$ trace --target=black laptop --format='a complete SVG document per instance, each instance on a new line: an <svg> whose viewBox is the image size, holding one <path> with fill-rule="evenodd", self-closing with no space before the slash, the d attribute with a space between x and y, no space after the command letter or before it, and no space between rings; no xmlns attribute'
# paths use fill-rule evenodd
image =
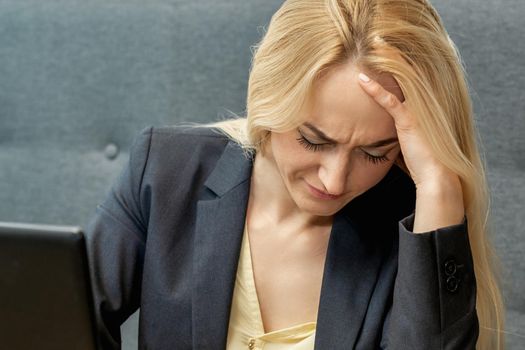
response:
<svg viewBox="0 0 525 350"><path fill-rule="evenodd" d="M94 328L93 306L84 235L79 227L27 224L0 222L0 348L14 350L36 349L41 350L97 350Z"/></svg>

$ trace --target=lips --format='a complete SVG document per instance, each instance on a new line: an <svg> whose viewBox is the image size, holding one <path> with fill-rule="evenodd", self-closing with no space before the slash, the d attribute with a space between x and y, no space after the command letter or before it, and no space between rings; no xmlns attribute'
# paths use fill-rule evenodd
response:
<svg viewBox="0 0 525 350"><path fill-rule="evenodd" d="M341 197L341 195L335 195L327 194L327 193L316 188L307 183L306 183L310 190L313 195L319 198L323 199L327 199L332 200L337 199Z"/></svg>

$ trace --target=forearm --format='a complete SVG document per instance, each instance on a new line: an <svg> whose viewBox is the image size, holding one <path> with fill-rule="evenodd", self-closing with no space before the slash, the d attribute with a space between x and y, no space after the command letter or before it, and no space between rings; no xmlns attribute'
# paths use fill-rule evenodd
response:
<svg viewBox="0 0 525 350"><path fill-rule="evenodd" d="M454 196L461 197L457 192L437 192L440 196L431 196L428 186L424 192L422 187L418 187L417 198L421 199L416 205L416 211L399 222L398 268L395 280L392 307L385 323L380 349L438 349L457 350L474 349L479 333L479 327L476 310L476 285L473 261L470 250L467 218L461 219L463 214L462 201L458 198L454 201ZM419 229L415 228L415 221L418 214L421 219Z"/></svg>
<svg viewBox="0 0 525 350"><path fill-rule="evenodd" d="M418 186L416 192L416 203L413 233L420 233L432 231L439 228L461 223L465 214L463 202L463 194L460 181L457 175L449 173L443 172L440 176L436 176L436 178Z"/></svg>

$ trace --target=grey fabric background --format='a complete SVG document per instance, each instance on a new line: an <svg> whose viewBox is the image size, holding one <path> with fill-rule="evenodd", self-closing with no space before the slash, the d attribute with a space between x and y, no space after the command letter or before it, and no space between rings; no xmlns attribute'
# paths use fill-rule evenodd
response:
<svg viewBox="0 0 525 350"><path fill-rule="evenodd" d="M196 1L164 0L145 1L133 0L46 0L0 1L0 196L0 220L63 224L85 225L123 166L133 137L145 126L171 124L183 121L210 121L227 117L230 110L241 115L244 110L252 46L258 41L281 0L200 0ZM525 0L433 0L433 4L441 15L452 38L461 52L468 75L487 166L492 198L493 239L503 262L504 293L508 308L507 349L525 348L525 245L523 241L525 222L525 45ZM124 349L136 349L136 313L123 327Z"/></svg>

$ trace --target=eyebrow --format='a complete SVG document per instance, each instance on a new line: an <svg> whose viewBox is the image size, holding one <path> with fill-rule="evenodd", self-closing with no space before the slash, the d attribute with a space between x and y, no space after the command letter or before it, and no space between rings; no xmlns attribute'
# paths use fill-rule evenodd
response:
<svg viewBox="0 0 525 350"><path fill-rule="evenodd" d="M338 141L331 138L326 135L320 130L319 129L308 122L305 122L303 125L310 129L311 131L315 133L317 137L318 137L324 141L334 143L338 143ZM360 147L368 148L372 148L379 147L392 144L399 141L397 137L392 137L386 139L380 140L367 145L363 145Z"/></svg>

